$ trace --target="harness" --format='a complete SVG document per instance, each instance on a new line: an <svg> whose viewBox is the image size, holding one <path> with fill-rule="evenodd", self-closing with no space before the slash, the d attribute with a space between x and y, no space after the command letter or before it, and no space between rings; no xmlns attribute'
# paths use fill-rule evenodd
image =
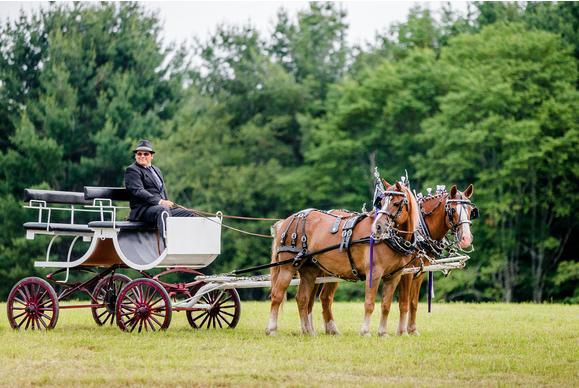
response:
<svg viewBox="0 0 579 388"><path fill-rule="evenodd" d="M275 263L276 265L284 265L290 263L295 267L300 267L309 261L330 275L348 281L354 281L365 280L365 275L361 274L355 263L351 253L351 246L358 244L370 244L370 236L355 240L351 239L355 228L364 218L368 217L368 213L353 213L353 215L347 218L337 215L332 214L331 211L325 211L314 209L307 209L297 213L292 216L280 238L280 245L277 250L277 254L287 252L296 254L293 258ZM312 252L308 252L306 229L307 217L314 211L320 212L336 218L329 232L333 235L337 233L343 220L345 219L342 228L340 243ZM316 258L316 256L337 249L342 253L345 249L350 265L353 279L344 277L333 273L323 266ZM393 232L376 243L384 242L392 249L398 253L406 256L411 254L416 250L415 237L410 242ZM390 277L404 269L405 266L402 266L384 277ZM287 237L291 230L293 231L289 245L286 244ZM301 228L301 246L298 247L298 232ZM402 203L397 211L397 214L401 213Z"/></svg>
<svg viewBox="0 0 579 388"><path fill-rule="evenodd" d="M439 208L446 198L445 209L445 214L450 229L456 233L459 226L466 223L471 224L471 220L475 219L479 216L478 208L468 199L448 199L449 194L445 193L431 211L427 212L422 212L422 204L419 218L420 222L420 234L422 238L418 242L418 247L430 256L432 256L436 259L440 258L445 250L453 244L445 237L441 240L436 240L432 238L427 225L424 219L424 217L431 215L435 210ZM451 206L453 203L469 205L473 207L471 211L469 219L461 221L454 223L454 215L456 211L456 208Z"/></svg>
<svg viewBox="0 0 579 388"><path fill-rule="evenodd" d="M478 208L468 199L447 199L445 206L445 211L447 215L450 226L451 224L451 228L454 232L460 225L467 223L472 224L471 220L478 218L479 214ZM459 216L459 222L454 223L453 218L457 208L451 207L452 203L469 205L473 207L471 211L469 219L465 221L461 221Z"/></svg>

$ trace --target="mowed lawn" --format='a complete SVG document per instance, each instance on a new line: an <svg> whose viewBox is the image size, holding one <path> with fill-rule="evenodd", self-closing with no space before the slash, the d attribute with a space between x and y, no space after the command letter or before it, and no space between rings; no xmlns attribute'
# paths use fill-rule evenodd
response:
<svg viewBox="0 0 579 388"><path fill-rule="evenodd" d="M328 336L322 333L320 305L315 306L316 327L320 333L315 337L301 337L295 301L290 299L284 308L277 337L267 337L264 332L270 306L265 302L242 302L242 315L238 327L233 330L210 330L194 331L189 327L184 313L175 313L169 330L158 333L124 334L116 326L96 327L88 310L61 310L57 327L51 332L17 332L9 328L5 313L6 304L0 304L0 385L15 386L38 385L78 386L95 385L120 386L151 384L165 386L234 386L380 386L384 385L487 386L536 385L563 386L579 386L579 306L515 304L434 304L432 314L427 314L425 305L420 305L419 328L422 335L417 337L398 337L394 335L398 317L397 310L391 314L388 337L376 337L379 309L373 315L372 337L361 337L357 334L363 315L363 303L335 303L335 313L342 336Z"/></svg>

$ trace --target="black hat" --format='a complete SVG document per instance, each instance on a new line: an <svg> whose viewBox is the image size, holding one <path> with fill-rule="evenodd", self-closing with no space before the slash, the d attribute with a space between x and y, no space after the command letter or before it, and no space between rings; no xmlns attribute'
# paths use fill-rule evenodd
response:
<svg viewBox="0 0 579 388"><path fill-rule="evenodd" d="M155 153L155 151L153 149L151 142L148 140L139 140L139 141L136 147L133 151L135 153L138 151L149 151L147 152Z"/></svg>

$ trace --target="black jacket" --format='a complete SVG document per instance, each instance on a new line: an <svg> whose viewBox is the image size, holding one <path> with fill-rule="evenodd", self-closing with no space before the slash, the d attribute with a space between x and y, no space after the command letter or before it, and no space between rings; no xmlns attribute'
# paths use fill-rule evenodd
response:
<svg viewBox="0 0 579 388"><path fill-rule="evenodd" d="M143 213L148 207L158 205L160 200L168 198L163 177L160 170L154 166L152 167L158 175L163 183L162 190L158 188L156 181L152 175L153 171L149 170L135 162L126 169L124 178L125 186L130 193L130 210L129 220L134 221L138 221Z"/></svg>

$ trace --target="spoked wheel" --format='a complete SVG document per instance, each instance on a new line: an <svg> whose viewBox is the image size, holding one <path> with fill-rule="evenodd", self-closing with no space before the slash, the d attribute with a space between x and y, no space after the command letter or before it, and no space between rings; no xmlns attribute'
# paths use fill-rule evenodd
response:
<svg viewBox="0 0 579 388"><path fill-rule="evenodd" d="M196 329L203 328L222 328L227 327L232 328L236 327L240 317L241 309L241 305L238 293L235 289L227 289L223 290L217 290L211 291L201 297L199 303L208 304L212 306L207 310L187 311L187 318L191 326Z"/></svg>
<svg viewBox="0 0 579 388"><path fill-rule="evenodd" d="M132 280L126 275L114 273L111 283L111 277L110 275L100 280L97 284L93 292L93 296L97 303L104 305L103 307L95 307L91 308L93 317L97 325L101 326L107 324L105 323L113 324L115 320L115 311L117 298L122 288Z"/></svg>
<svg viewBox="0 0 579 388"><path fill-rule="evenodd" d="M46 281L40 278L34 277L30 277L21 280L13 287L8 297L7 304L7 313L9 322L12 328L17 329L46 330L53 329L58 321L59 309L57 296L52 286Z"/></svg>
<svg viewBox="0 0 579 388"><path fill-rule="evenodd" d="M121 330L131 332L137 329L138 332L145 331L154 331L167 329L170 323L172 314L172 308L168 293L160 284L150 279L137 279L127 284L121 291L117 299L116 306L116 316L117 324Z"/></svg>

